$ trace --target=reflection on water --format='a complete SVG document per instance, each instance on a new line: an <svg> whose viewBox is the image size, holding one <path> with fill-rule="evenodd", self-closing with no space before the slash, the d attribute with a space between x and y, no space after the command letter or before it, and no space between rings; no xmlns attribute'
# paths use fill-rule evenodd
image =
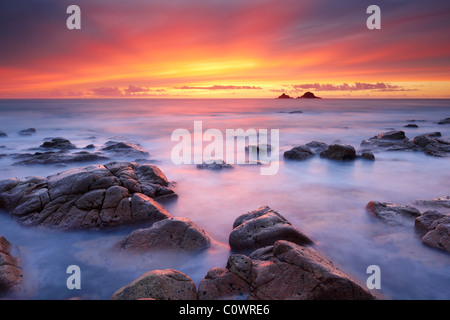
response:
<svg viewBox="0 0 450 320"><path fill-rule="evenodd" d="M433 158L418 152L377 152L375 162L360 160L342 163L316 158L304 162L284 161L281 157L279 172L273 176L261 176L259 166L240 165L230 170L219 171L197 170L195 165L173 165L169 157L174 143L169 140L173 129L184 128L192 132L195 119L203 121L203 131L209 128L226 129L280 129L280 154L293 146L315 140L331 143L337 141L357 147L361 141L389 128L403 129L410 138L422 133L439 131L445 136L450 136L450 126L438 126L436 122L450 115L450 102L445 100L324 100L317 101L241 100L70 100L34 101L0 101L0 129L10 136L0 140L1 153L14 154L39 146L44 138L61 136L67 138L80 147L93 143L97 149L109 140L126 140L143 145L170 180L175 180L178 200L165 206L173 216L188 217L212 235L216 242L211 249L196 255L181 256L163 252L124 257L111 249L116 242L132 230L127 228L98 232L60 232L46 229L21 227L6 214L0 214L0 233L18 247L24 263L26 290L21 297L44 299L62 299L77 296L92 299L107 299L119 288L151 269L174 268L186 273L198 284L211 267L224 267L230 253L227 244L232 224L238 215L268 204L315 241L315 247L342 269L365 284L367 266L375 264L382 268L382 293L393 299L450 299L450 260L448 255L424 246L411 228L387 226L371 218L363 209L370 200L386 201L407 204L416 199L426 199L446 195L450 189L450 161L446 158ZM33 175L47 176L63 169L56 166L13 166L13 156L0 157L0 179ZM80 265L82 272L82 290L74 293L66 288L66 267L72 264ZM37 134L30 137L17 136L17 132L30 127L37 128ZM402 127L412 119L423 120L416 129ZM286 114L278 111L302 110L304 113ZM67 164L73 168L81 164Z"/></svg>

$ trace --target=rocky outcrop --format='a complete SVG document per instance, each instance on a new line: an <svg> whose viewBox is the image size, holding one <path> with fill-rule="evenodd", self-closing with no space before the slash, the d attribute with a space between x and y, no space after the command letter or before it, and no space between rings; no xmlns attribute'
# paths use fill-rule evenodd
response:
<svg viewBox="0 0 450 320"><path fill-rule="evenodd" d="M69 139L59 137L57 138L53 138L49 141L45 141L39 148L46 149L56 149L63 150L76 149L77 147L68 140Z"/></svg>
<svg viewBox="0 0 450 320"><path fill-rule="evenodd" d="M438 122L439 125L450 124L450 118L446 118Z"/></svg>
<svg viewBox="0 0 450 320"><path fill-rule="evenodd" d="M310 92L306 92L301 96L297 98L300 99L321 99L321 98L314 95L314 93Z"/></svg>
<svg viewBox="0 0 450 320"><path fill-rule="evenodd" d="M371 201L366 205L366 210L373 216L391 225L412 225L414 222L414 218L420 216L420 211L414 207L397 204L382 202L375 201Z"/></svg>
<svg viewBox="0 0 450 320"><path fill-rule="evenodd" d="M91 153L86 151L82 151L71 153L67 153L63 151L56 152L50 151L48 152L37 152L33 154L28 153L15 155L14 157L17 161L12 164L15 165L43 165L56 164L61 165L69 163L96 162L108 160L109 158L105 156L100 153Z"/></svg>
<svg viewBox="0 0 450 320"><path fill-rule="evenodd" d="M284 158L292 160L305 160L314 157L314 152L306 145L303 145L292 148L292 149L287 151L283 153Z"/></svg>
<svg viewBox="0 0 450 320"><path fill-rule="evenodd" d="M237 217L233 225L233 229L229 237L229 244L232 250L239 252L248 252L266 246L271 245L278 240L285 240L304 245L308 244L312 244L312 240L295 228L281 215L276 211L267 206L265 206Z"/></svg>
<svg viewBox="0 0 450 320"><path fill-rule="evenodd" d="M100 150L111 154L116 157L143 157L149 156L148 151L143 148L139 145L128 142L108 141Z"/></svg>
<svg viewBox="0 0 450 320"><path fill-rule="evenodd" d="M334 144L329 146L328 147L328 148L320 153L320 157L329 159L334 160L352 160L356 158L356 151L354 147L350 145L344 145Z"/></svg>
<svg viewBox="0 0 450 320"><path fill-rule="evenodd" d="M139 252L153 250L181 250L191 252L199 251L208 248L211 242L209 235L190 220L185 218L170 218L154 223L150 228L140 229L134 231L116 246L119 248L128 251Z"/></svg>
<svg viewBox="0 0 450 320"><path fill-rule="evenodd" d="M288 241L280 240L273 245L254 251L249 257L244 255L231 255L225 268L217 268L211 269L199 285L198 296L199 300L231 299L239 299L246 298L250 300L317 300L374 299L371 294L346 275L334 267L331 262L321 256L316 250L298 245Z"/></svg>
<svg viewBox="0 0 450 320"><path fill-rule="evenodd" d="M382 151L389 151L412 150L416 150L418 149L412 141L406 137L404 131L391 131L383 133L366 140L364 140L361 143L362 151L375 151L373 150Z"/></svg>
<svg viewBox="0 0 450 320"><path fill-rule="evenodd" d="M196 286L190 277L179 271L171 269L167 269L163 270L154 270L146 273L131 283L121 288L112 295L111 300L135 300L144 299L167 300L196 300L197 298Z"/></svg>
<svg viewBox="0 0 450 320"><path fill-rule="evenodd" d="M430 210L425 212L420 216L415 219L415 227L417 231L423 235L422 242L428 246L443 250L450 253L450 215L441 213L433 210Z"/></svg>
<svg viewBox="0 0 450 320"><path fill-rule="evenodd" d="M288 95L284 93L277 98L278 99L294 99Z"/></svg>
<svg viewBox="0 0 450 320"><path fill-rule="evenodd" d="M103 165L96 165L65 171L45 178L33 177L22 179L9 179L0 181L0 208L9 212L23 224L28 225L41 225L65 229L100 228L146 221L151 222L159 221L170 217L167 211L155 200L168 197L175 196L165 176L158 167L149 164L143 165L126 162L113 162Z"/></svg>
<svg viewBox="0 0 450 320"><path fill-rule="evenodd" d="M4 237L0 236L0 295L13 291L19 288L22 282L23 275L20 266L20 260L15 257L11 255L11 244Z"/></svg>
<svg viewBox="0 0 450 320"><path fill-rule="evenodd" d="M424 200L417 200L413 201L414 204L435 208L446 210L450 210L450 196L442 196L444 197L439 197L434 199Z"/></svg>

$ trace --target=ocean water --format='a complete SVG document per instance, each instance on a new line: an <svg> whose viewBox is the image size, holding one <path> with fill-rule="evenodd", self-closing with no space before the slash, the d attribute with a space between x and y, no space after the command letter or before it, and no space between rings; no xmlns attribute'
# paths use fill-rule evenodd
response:
<svg viewBox="0 0 450 320"><path fill-rule="evenodd" d="M425 247L412 227L394 227L375 220L364 209L370 200L408 204L417 199L428 199L448 195L450 190L450 158L436 158L417 152L377 152L375 161L336 162L317 157L303 162L285 161L281 154L290 148L313 140L349 144L358 149L362 140L392 129L404 130L409 139L423 133L440 131L444 137L450 138L450 125L437 125L438 120L450 117L450 100L256 100L0 100L0 129L9 135L0 139L0 179L31 176L46 176L73 167L85 166L92 163L53 165L16 166L12 154L29 152L50 137L65 137L80 148L93 143L97 150L108 140L136 142L150 152L149 160L161 168L170 181L176 181L177 200L164 205L173 216L190 218L214 238L213 247L198 254L176 255L164 252L135 255L121 255L111 248L134 228L126 227L100 231L59 231L36 227L22 227L5 212L0 212L0 233L16 247L15 253L21 257L23 264L25 290L10 298L41 299L66 299L76 297L88 299L109 299L114 292L149 270L173 268L188 274L197 285L211 267L224 267L230 254L228 238L234 220L240 215L267 204L282 214L295 226L315 241L314 247L343 271L364 285L367 278L366 270L369 265L378 265L381 269L381 289L377 292L380 297L388 299L450 299L450 256L440 251ZM218 129L225 134L225 129L279 129L279 171L274 175L261 175L259 165L237 165L232 169L218 171L200 170L193 164L174 165L170 153L177 142L171 141L171 134L176 129L185 129L193 133L195 121L202 121L203 129ZM68 290L66 286L66 267L74 264L80 266L82 274L82 290ZM37 133L27 137L19 136L17 132L31 127L36 128ZM403 128L414 119L420 128ZM133 157L115 160L135 161Z"/></svg>

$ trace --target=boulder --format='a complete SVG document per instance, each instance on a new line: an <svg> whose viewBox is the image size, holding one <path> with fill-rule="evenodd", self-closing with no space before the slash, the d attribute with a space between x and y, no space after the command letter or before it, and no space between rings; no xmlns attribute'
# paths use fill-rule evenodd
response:
<svg viewBox="0 0 450 320"><path fill-rule="evenodd" d="M211 159L213 160L209 160L197 165L197 169L207 169L211 170L230 169L234 167L230 164L228 164L224 161L220 159Z"/></svg>
<svg viewBox="0 0 450 320"><path fill-rule="evenodd" d="M436 138L441 137L441 133L439 132L433 132L435 133L430 133L424 134L417 136L413 139L414 144L415 144L423 148L427 146L428 144L437 142Z"/></svg>
<svg viewBox="0 0 450 320"><path fill-rule="evenodd" d="M264 206L240 216L236 219L233 225L233 229L229 237L229 244L232 250L239 252L251 251L266 246L271 245L278 240L285 240L304 245L308 244L312 244L312 240L295 228L281 215L276 211L267 206Z"/></svg>
<svg viewBox="0 0 450 320"><path fill-rule="evenodd" d="M334 267L332 263L320 255L316 250L298 245L281 239L270 246L255 250L249 257L242 255L231 255L225 268L217 268L211 269L199 285L198 296L199 300L231 299L246 298L250 300L337 300L374 299L374 296L349 277Z"/></svg>
<svg viewBox="0 0 450 320"><path fill-rule="evenodd" d="M389 131L387 132L378 134L378 135L368 139L362 141L361 143L362 151L375 151L373 150L382 151L390 151L413 150L420 150L410 139L408 139L405 135L404 131Z"/></svg>
<svg viewBox="0 0 450 320"><path fill-rule="evenodd" d="M56 149L65 150L74 149L78 148L67 139L58 137L59 138L54 138L49 141L45 141L40 147L40 148L47 149Z"/></svg>
<svg viewBox="0 0 450 320"><path fill-rule="evenodd" d="M446 118L438 122L439 125L450 124L450 118Z"/></svg>
<svg viewBox="0 0 450 320"><path fill-rule="evenodd" d="M292 148L292 149L285 152L284 153L284 158L292 160L304 160L312 158L314 156L314 152L306 145L302 145Z"/></svg>
<svg viewBox="0 0 450 320"><path fill-rule="evenodd" d="M356 158L356 151L354 147L350 145L344 145L335 144L328 146L327 150L325 150L320 153L320 157L329 159L334 160L352 160Z"/></svg>
<svg viewBox="0 0 450 320"><path fill-rule="evenodd" d="M367 160L374 161L375 159L375 157L373 153L369 151L365 151L367 152L363 152L361 155L362 158Z"/></svg>
<svg viewBox="0 0 450 320"><path fill-rule="evenodd" d="M35 128L30 128L28 129L22 130L18 132L18 135L25 136L30 136L34 134L36 134L36 132L37 132Z"/></svg>
<svg viewBox="0 0 450 320"><path fill-rule="evenodd" d="M424 234L433 229L433 228L432 224L436 221L446 216L446 215L437 211L433 210L428 210L421 215L415 219L415 227L417 231Z"/></svg>
<svg viewBox="0 0 450 320"><path fill-rule="evenodd" d="M170 218L156 222L149 228L135 230L117 245L120 249L137 252L162 249L165 250L173 250L180 249L184 251L200 251L210 246L210 238L207 233L190 220L186 218Z"/></svg>
<svg viewBox="0 0 450 320"><path fill-rule="evenodd" d="M391 225L412 225L415 217L421 216L419 210L414 207L396 204L383 202L374 201L370 201L366 206L366 210L373 216L378 218L383 221Z"/></svg>
<svg viewBox="0 0 450 320"><path fill-rule="evenodd" d="M8 135L4 132L0 130L0 137L7 137Z"/></svg>
<svg viewBox="0 0 450 320"><path fill-rule="evenodd" d="M99 150L110 153L117 157L132 157L130 158L140 157L145 156L143 157L149 156L149 152L143 148L139 145L128 142L123 142L109 141Z"/></svg>
<svg viewBox="0 0 450 320"><path fill-rule="evenodd" d="M15 290L19 288L22 283L23 276L20 265L20 260L15 257L11 255L11 245L8 240L1 236L0 237L0 295L2 295Z"/></svg>
<svg viewBox="0 0 450 320"><path fill-rule="evenodd" d="M450 253L450 215L445 215L445 216L438 218L433 221L429 227L430 230L423 236L422 241L425 244L432 247L443 250Z"/></svg>
<svg viewBox="0 0 450 320"><path fill-rule="evenodd" d="M95 165L64 171L46 178L30 177L23 179L9 179L0 181L0 208L10 213L24 225L41 225L63 229L98 228L142 222L154 222L169 218L169 213L155 200L161 197L176 196L165 176L158 167L149 164L143 165L126 162L113 162L103 165Z"/></svg>
<svg viewBox="0 0 450 320"><path fill-rule="evenodd" d="M111 300L132 300L147 299L149 298L157 300L196 300L197 298L196 286L190 277L179 271L171 269L166 269L164 270L154 270L146 273L131 283L121 288L112 295Z"/></svg>

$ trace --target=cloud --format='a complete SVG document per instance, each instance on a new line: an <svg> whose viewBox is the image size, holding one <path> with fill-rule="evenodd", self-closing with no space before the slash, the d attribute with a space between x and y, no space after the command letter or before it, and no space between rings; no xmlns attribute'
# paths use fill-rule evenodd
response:
<svg viewBox="0 0 450 320"><path fill-rule="evenodd" d="M372 90L381 91L414 91L414 90L402 88L401 86L391 84L382 82L372 83L367 83L357 82L353 84L344 83L342 84L319 84L321 83L308 84L286 85L291 91L296 93L304 90L325 91L349 91L347 92L358 91Z"/></svg>
<svg viewBox="0 0 450 320"><path fill-rule="evenodd" d="M195 87L189 86L175 87L175 89L194 90L198 89L205 90L259 90L263 89L261 87L251 86L239 86L229 85L225 86L221 85L212 85L214 86L204 87Z"/></svg>
<svg viewBox="0 0 450 320"><path fill-rule="evenodd" d="M102 87L98 88L94 88L89 90L95 95L100 96L115 97L119 96L123 96L123 94L121 90L116 87L112 88L113 87Z"/></svg>

